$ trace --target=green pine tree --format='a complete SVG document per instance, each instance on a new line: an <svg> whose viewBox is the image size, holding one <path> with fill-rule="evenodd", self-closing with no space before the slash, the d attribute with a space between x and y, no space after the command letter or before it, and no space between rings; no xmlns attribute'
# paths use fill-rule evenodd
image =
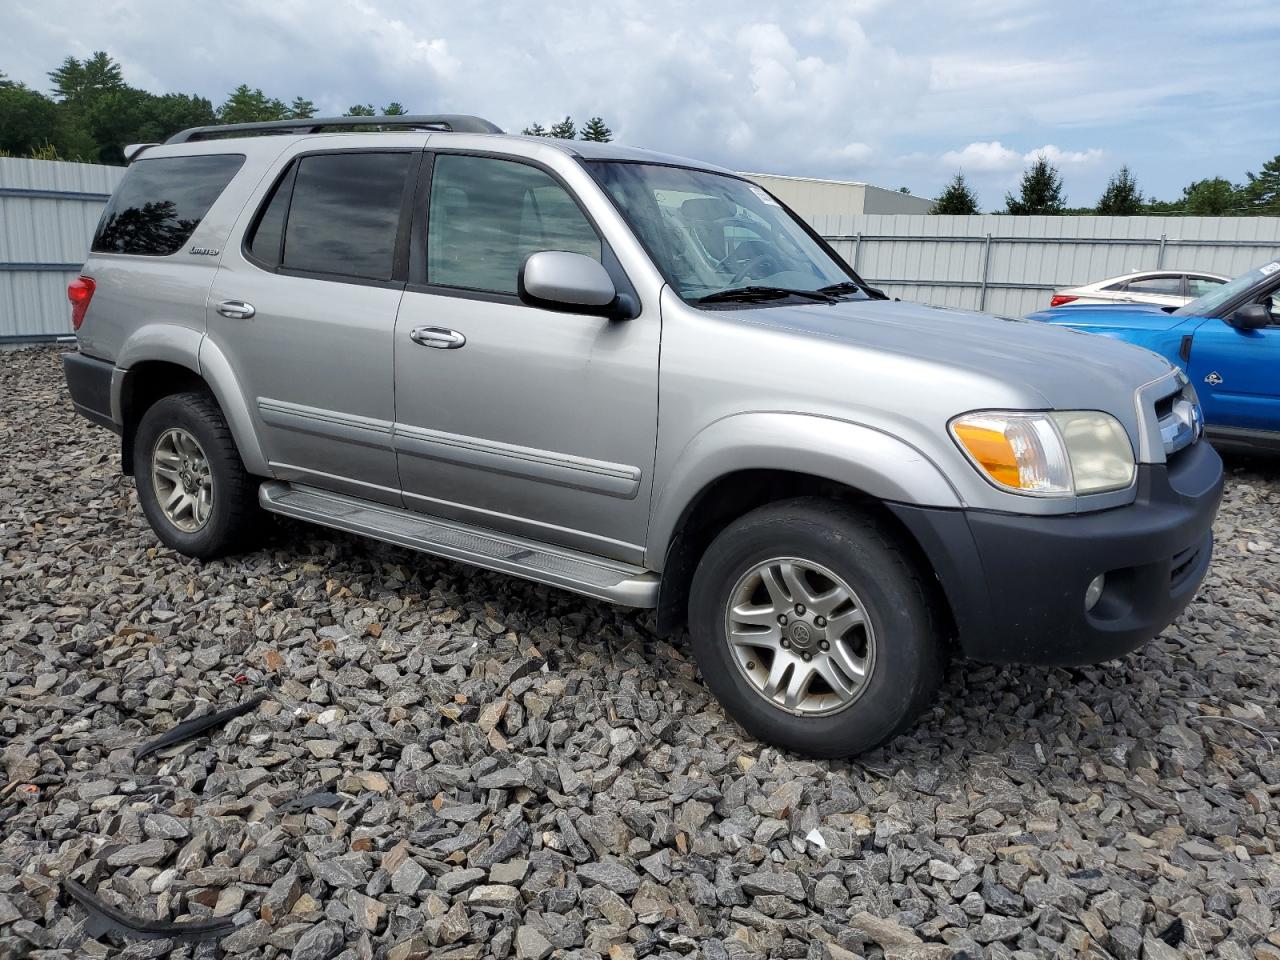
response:
<svg viewBox="0 0 1280 960"><path fill-rule="evenodd" d="M1144 208L1144 198L1129 168L1125 164L1116 174L1111 177L1094 211L1097 215L1116 216L1133 216L1141 214Z"/></svg>
<svg viewBox="0 0 1280 960"><path fill-rule="evenodd" d="M344 115L347 117L369 117L377 115L377 111L372 104L355 104L348 109Z"/></svg>
<svg viewBox="0 0 1280 960"><path fill-rule="evenodd" d="M1237 215L1241 212L1243 201L1238 189L1224 178L1216 177L1196 181L1184 188L1182 203L1183 209L1186 215L1215 217Z"/></svg>
<svg viewBox="0 0 1280 960"><path fill-rule="evenodd" d="M968 185L962 172L957 172L950 183L938 198L931 212L938 215L975 215L979 213L978 201L975 193Z"/></svg>
<svg viewBox="0 0 1280 960"><path fill-rule="evenodd" d="M265 122L285 119L289 110L281 100L267 97L260 88L250 89L247 84L241 84L229 95L227 100L217 110L218 121L224 123Z"/></svg>
<svg viewBox="0 0 1280 960"><path fill-rule="evenodd" d="M1007 213L1014 215L1058 215L1066 209L1065 197L1062 192L1062 180L1060 174L1044 155L1040 155L1024 173L1017 198L1011 192L1006 195Z"/></svg>
<svg viewBox="0 0 1280 960"><path fill-rule="evenodd" d="M575 125L572 119L567 115L563 121L552 125L548 133L549 137L570 140L575 139L577 133Z"/></svg>
<svg viewBox="0 0 1280 960"><path fill-rule="evenodd" d="M539 123L535 122L521 131L523 135L530 136L544 137L548 136L548 131Z"/></svg>
<svg viewBox="0 0 1280 960"><path fill-rule="evenodd" d="M589 119L583 128L580 137L583 141L609 142L613 139L611 129L607 126L601 117L596 116Z"/></svg>
<svg viewBox="0 0 1280 960"><path fill-rule="evenodd" d="M1265 163L1258 174L1247 172L1247 182L1241 190L1244 207L1249 215L1260 216L1280 216L1280 154Z"/></svg>
<svg viewBox="0 0 1280 960"><path fill-rule="evenodd" d="M57 97L65 102L76 102L110 91L117 91L125 88L120 65L103 51L98 51L83 61L70 56L65 59L60 67L49 73Z"/></svg>
<svg viewBox="0 0 1280 960"><path fill-rule="evenodd" d="M300 96L296 96L288 108L287 119L308 119L314 117L317 109L315 104L309 99Z"/></svg>
<svg viewBox="0 0 1280 960"><path fill-rule="evenodd" d="M382 115L387 116L402 116L407 115L409 111L399 102L391 102L382 110Z"/></svg>

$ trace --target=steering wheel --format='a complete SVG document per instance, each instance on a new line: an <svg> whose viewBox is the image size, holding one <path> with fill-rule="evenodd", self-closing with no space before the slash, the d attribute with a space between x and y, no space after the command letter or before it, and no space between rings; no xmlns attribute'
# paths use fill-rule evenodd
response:
<svg viewBox="0 0 1280 960"><path fill-rule="evenodd" d="M730 285L739 283L751 275L754 268L766 262L773 264L775 268L774 272L781 268L781 262L776 253L770 250L751 258L738 270L730 281Z"/></svg>

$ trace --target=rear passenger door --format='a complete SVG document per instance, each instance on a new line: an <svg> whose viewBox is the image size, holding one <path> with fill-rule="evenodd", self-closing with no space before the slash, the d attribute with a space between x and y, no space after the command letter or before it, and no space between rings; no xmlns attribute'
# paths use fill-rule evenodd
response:
<svg viewBox="0 0 1280 960"><path fill-rule="evenodd" d="M305 152L290 159L256 207L249 205L243 247L225 253L210 296L207 328L210 339L227 355L256 421L263 450L275 476L395 505L400 503L395 454L390 443L395 404L392 383L392 342L397 308L404 285L408 219L420 148Z"/></svg>
<svg viewBox="0 0 1280 960"><path fill-rule="evenodd" d="M528 255L543 250L571 251L601 260L621 292L632 289L609 245L566 180L551 169L516 158L439 151L425 160L410 263L410 282L402 302L395 335L396 444L406 507L632 563L640 561L647 523L656 438L660 323L654 310L627 321L559 311L523 303L517 292L517 276Z"/></svg>

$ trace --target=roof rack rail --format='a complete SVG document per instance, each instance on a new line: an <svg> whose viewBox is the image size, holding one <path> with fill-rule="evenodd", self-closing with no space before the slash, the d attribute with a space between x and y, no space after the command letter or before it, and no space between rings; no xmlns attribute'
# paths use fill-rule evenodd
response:
<svg viewBox="0 0 1280 960"><path fill-rule="evenodd" d="M240 136L305 134L359 127L402 128L414 130L433 130L449 132L486 133L504 133L501 129L491 122L480 117L465 115L395 115L374 117L358 116L327 118L310 118L202 126L187 129L174 134L165 143L172 144Z"/></svg>

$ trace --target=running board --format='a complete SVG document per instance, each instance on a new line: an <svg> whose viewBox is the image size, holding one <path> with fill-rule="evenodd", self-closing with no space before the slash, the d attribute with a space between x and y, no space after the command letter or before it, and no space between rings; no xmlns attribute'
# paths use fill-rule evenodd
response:
<svg viewBox="0 0 1280 960"><path fill-rule="evenodd" d="M279 481L266 481L259 488L259 503L267 511L368 537L426 553L570 590L584 595L624 605L651 608L657 605L659 576L643 568L489 530L310 487Z"/></svg>

